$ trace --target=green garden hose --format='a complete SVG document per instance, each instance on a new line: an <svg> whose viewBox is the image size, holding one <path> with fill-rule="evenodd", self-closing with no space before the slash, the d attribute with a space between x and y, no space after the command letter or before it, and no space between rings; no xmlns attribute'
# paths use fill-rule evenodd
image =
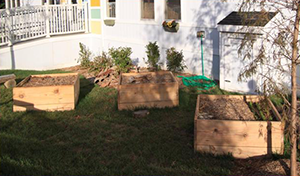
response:
<svg viewBox="0 0 300 176"><path fill-rule="evenodd" d="M184 85L190 87L197 87L198 90L208 90L216 86L216 83L212 80L206 77L204 73L204 58L203 41L203 35L201 35L201 51L202 69L202 75L189 77L179 76L177 77L182 78L182 80Z"/></svg>
<svg viewBox="0 0 300 176"><path fill-rule="evenodd" d="M202 67L202 74L204 77L204 56L203 43L203 35L201 35L200 39L201 37L201 53Z"/></svg>

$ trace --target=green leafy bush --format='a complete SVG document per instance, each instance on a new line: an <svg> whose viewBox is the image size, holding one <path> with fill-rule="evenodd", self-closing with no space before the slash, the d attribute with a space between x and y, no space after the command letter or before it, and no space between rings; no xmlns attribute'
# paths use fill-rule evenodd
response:
<svg viewBox="0 0 300 176"><path fill-rule="evenodd" d="M149 42L148 46L147 44L146 46L146 50L147 48L146 52L148 59L149 60L145 63L147 63L149 67L156 68L154 69L158 70L158 63L160 55L159 49L159 45L158 47L157 42Z"/></svg>
<svg viewBox="0 0 300 176"><path fill-rule="evenodd" d="M179 52L173 47L171 48L166 51L167 57L167 68L169 71L178 72L183 71L186 67L184 63L183 56L184 58L182 51Z"/></svg>
<svg viewBox="0 0 300 176"><path fill-rule="evenodd" d="M130 56L132 53L132 49L129 47L120 47L118 48L110 48L109 50L109 54L113 60L114 65L115 65L118 72L119 73L125 73L129 71L129 70L132 66L132 59L131 61Z"/></svg>
<svg viewBox="0 0 300 176"><path fill-rule="evenodd" d="M79 60L76 62L80 62L80 66L84 68L88 68L91 66L91 62L90 59L92 55L92 53L84 44L80 43L79 44L80 48L79 55Z"/></svg>
<svg viewBox="0 0 300 176"><path fill-rule="evenodd" d="M93 61L90 65L90 71L95 72L101 71L101 70L112 67L113 65L112 60L106 52L102 52L102 54L98 56L96 56L93 60Z"/></svg>

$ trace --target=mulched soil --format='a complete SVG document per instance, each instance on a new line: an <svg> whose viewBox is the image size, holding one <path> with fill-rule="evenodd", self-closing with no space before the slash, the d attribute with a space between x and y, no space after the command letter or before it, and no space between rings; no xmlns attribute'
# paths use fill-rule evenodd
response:
<svg viewBox="0 0 300 176"><path fill-rule="evenodd" d="M263 175L261 176L268 175L289 175L290 171L289 169L290 167L290 160L288 159L283 159L275 160L263 158L258 159L256 158L254 159L239 159L235 160L235 166L233 175L247 176L250 175ZM298 161L298 176L300 173L300 164Z"/></svg>
<svg viewBox="0 0 300 176"><path fill-rule="evenodd" d="M122 79L122 85L135 84L155 83L167 83L174 82L174 81L171 75L166 73L167 74L162 75L158 75L154 76L151 74L146 74L134 76L123 76Z"/></svg>
<svg viewBox="0 0 300 176"><path fill-rule="evenodd" d="M46 86L50 86L67 85L72 85L74 84L76 80L76 76L60 76L56 77L46 76L44 77L32 77L21 87L31 87Z"/></svg>
<svg viewBox="0 0 300 176"><path fill-rule="evenodd" d="M199 119L209 119L230 120L247 120L251 121L255 119L254 115L249 108L247 103L244 100L232 98L222 98L211 100L202 97L199 103Z"/></svg>

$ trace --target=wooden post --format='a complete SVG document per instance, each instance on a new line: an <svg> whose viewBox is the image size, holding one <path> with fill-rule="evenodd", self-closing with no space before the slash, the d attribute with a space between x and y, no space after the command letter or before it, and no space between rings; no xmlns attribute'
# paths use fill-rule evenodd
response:
<svg viewBox="0 0 300 176"><path fill-rule="evenodd" d="M45 11L46 25L46 38L49 38L50 36L50 21L49 17L50 19L49 12L49 1L48 1L45 6Z"/></svg>
<svg viewBox="0 0 300 176"><path fill-rule="evenodd" d="M88 9L89 11L88 7L88 3L86 2L84 2L84 8L85 22L85 33L89 33L89 26L88 13Z"/></svg>
<svg viewBox="0 0 300 176"><path fill-rule="evenodd" d="M282 118L280 114L273 103L272 102L268 97L267 100L267 101L269 105L271 108L271 109L275 116L277 120L277 121L281 121Z"/></svg>

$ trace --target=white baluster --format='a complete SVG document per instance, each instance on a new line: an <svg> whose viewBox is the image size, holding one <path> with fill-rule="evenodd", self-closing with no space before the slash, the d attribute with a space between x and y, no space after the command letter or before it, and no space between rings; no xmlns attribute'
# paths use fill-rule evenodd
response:
<svg viewBox="0 0 300 176"><path fill-rule="evenodd" d="M89 26L88 22L89 24L88 17L88 6L87 2L84 2L84 7L85 21L85 33L88 33L89 31L89 27L87 26Z"/></svg>
<svg viewBox="0 0 300 176"><path fill-rule="evenodd" d="M11 20L13 20L10 14L10 9L5 10L7 11L7 27L6 25L7 29L8 45L9 46L13 45L12 30L12 25L13 21Z"/></svg>
<svg viewBox="0 0 300 176"><path fill-rule="evenodd" d="M50 19L49 14L50 14L49 11L49 7L48 2L45 6L45 13L46 27L46 37L49 38L50 36L50 20L49 17Z"/></svg>

